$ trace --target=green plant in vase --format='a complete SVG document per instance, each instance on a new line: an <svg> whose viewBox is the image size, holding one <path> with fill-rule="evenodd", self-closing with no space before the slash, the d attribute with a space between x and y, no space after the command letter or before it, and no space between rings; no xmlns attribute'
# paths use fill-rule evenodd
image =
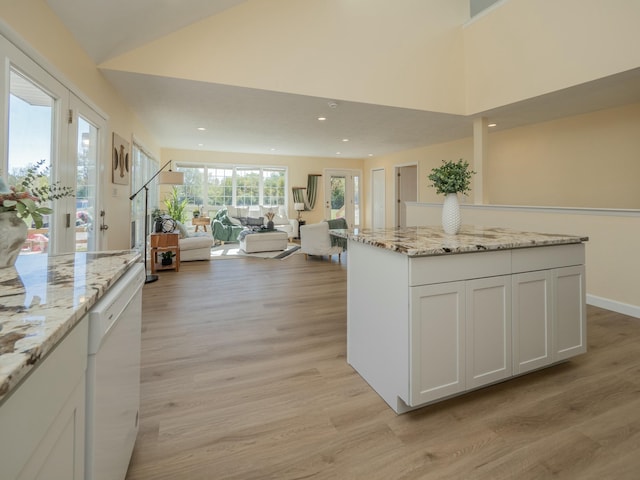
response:
<svg viewBox="0 0 640 480"><path fill-rule="evenodd" d="M470 185L472 177L476 172L470 170L468 162L461 159L457 162L449 161L444 161L442 166L434 168L427 178L433 183L429 186L436 188L436 193L445 195L442 213L442 223L445 233L450 234L454 234L458 233L461 223L460 209L457 194L461 193L465 195L470 191Z"/></svg>

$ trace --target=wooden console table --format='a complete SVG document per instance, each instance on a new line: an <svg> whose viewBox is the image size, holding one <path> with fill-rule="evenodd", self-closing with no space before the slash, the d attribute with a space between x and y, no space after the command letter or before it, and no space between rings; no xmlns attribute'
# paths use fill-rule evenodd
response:
<svg viewBox="0 0 640 480"><path fill-rule="evenodd" d="M163 270L174 269L179 272L180 260L179 233L152 233L150 236L151 258L151 270L152 274L156 274L156 270ZM163 265L158 259L159 254L166 252L171 252L175 254L175 257L170 265Z"/></svg>

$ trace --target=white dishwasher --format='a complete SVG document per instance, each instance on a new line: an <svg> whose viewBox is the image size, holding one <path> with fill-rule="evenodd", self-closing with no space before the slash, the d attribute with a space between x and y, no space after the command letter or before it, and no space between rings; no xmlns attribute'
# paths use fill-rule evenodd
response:
<svg viewBox="0 0 640 480"><path fill-rule="evenodd" d="M87 378L85 466L85 479L90 480L121 480L125 478L138 430L138 419L140 399L140 370L142 291L146 274L142 264L138 263L130 268L107 292L89 312L89 336Z"/></svg>

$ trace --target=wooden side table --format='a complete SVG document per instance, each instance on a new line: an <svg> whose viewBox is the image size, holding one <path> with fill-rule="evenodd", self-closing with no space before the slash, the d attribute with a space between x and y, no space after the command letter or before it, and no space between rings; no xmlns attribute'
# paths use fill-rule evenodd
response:
<svg viewBox="0 0 640 480"><path fill-rule="evenodd" d="M207 226L210 225L211 221L209 217L195 217L193 218L192 219L192 225L195 226L195 232L198 232L199 227L201 226L203 227L205 232L207 232Z"/></svg>
<svg viewBox="0 0 640 480"><path fill-rule="evenodd" d="M151 270L152 274L156 274L156 270L163 270L174 269L179 272L180 260L179 233L153 233L150 235L151 265ZM165 252L171 252L175 254L170 265L162 265L160 260L158 259L158 255Z"/></svg>

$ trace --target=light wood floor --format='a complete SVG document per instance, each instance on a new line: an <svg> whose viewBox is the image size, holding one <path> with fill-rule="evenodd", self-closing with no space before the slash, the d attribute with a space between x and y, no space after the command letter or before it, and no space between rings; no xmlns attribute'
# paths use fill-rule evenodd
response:
<svg viewBox="0 0 640 480"><path fill-rule="evenodd" d="M141 425L127 480L189 479L359 479L368 480L433 479L640 479L640 320L596 308L588 307L589 353L567 363L400 416L396 415L346 363L346 260L341 264L296 256L283 260L245 259L183 263L179 272L160 272L160 281L144 286Z"/></svg>

